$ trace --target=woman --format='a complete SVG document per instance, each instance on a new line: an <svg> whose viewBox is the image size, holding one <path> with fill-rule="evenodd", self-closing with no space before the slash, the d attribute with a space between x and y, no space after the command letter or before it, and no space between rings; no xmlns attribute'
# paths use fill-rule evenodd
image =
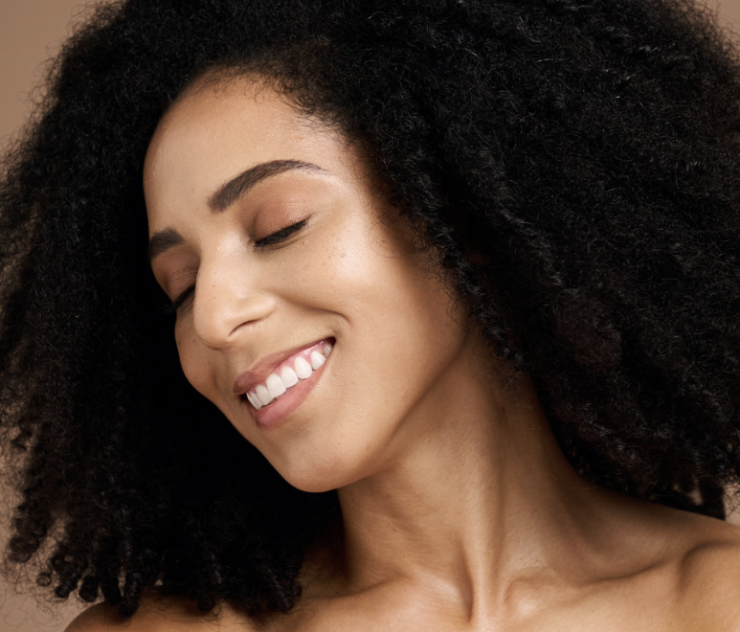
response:
<svg viewBox="0 0 740 632"><path fill-rule="evenodd" d="M737 261L740 73L733 50L706 15L689 3L648 0L306 2L132 0L100 10L64 49L43 115L9 159L2 195L2 421L24 472L8 560L41 564L38 584L100 604L83 613L69 630L393 630L734 629L740 625L740 534L722 519L726 492L738 480L740 268Z"/></svg>

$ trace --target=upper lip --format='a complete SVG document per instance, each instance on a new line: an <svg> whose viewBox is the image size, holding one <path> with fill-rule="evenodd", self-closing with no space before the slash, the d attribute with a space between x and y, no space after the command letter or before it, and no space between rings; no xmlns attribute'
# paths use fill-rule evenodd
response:
<svg viewBox="0 0 740 632"><path fill-rule="evenodd" d="M233 385L233 391L238 395L242 395L255 386L264 382L267 378L275 369L279 365L291 356L299 352L320 342L322 339L316 341L298 346L291 349L274 353L265 357L254 365L251 369L238 375L235 379Z"/></svg>

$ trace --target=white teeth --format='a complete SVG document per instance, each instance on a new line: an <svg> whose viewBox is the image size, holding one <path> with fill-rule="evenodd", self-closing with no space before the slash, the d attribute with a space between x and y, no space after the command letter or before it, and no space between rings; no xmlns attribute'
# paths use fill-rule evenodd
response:
<svg viewBox="0 0 740 632"><path fill-rule="evenodd" d="M248 399L254 408L258 410L262 407L262 404L259 399L255 394L250 391L249 390L246 394L246 395Z"/></svg>
<svg viewBox="0 0 740 632"><path fill-rule="evenodd" d="M286 366L282 369L280 377L282 382L287 389L293 386L298 383L299 379L295 372L291 368Z"/></svg>
<svg viewBox="0 0 740 632"><path fill-rule="evenodd" d="M266 386L268 391L271 398L275 398L281 395L286 392L286 388L280 378L276 374L271 374L266 381Z"/></svg>
<svg viewBox="0 0 740 632"><path fill-rule="evenodd" d="M295 362L295 372L299 378L304 379L308 378L312 373L312 369L310 364L302 357L298 357Z"/></svg>
<svg viewBox="0 0 740 632"><path fill-rule="evenodd" d="M295 361L295 371L287 365L282 369L279 376L275 373L271 374L264 383L259 385L253 390L247 391L246 396L250 403L258 410L284 394L290 388L297 384L299 380L306 379L316 370L323 366L332 351L333 347L330 343L326 343L321 351L317 350L312 351L310 355L310 364L303 356L298 356Z"/></svg>
<svg viewBox="0 0 740 632"><path fill-rule="evenodd" d="M319 369L326 361L326 357L317 351L313 351L310 356L311 362L311 367L315 370Z"/></svg>
<svg viewBox="0 0 740 632"><path fill-rule="evenodd" d="M272 399L267 388L263 385L258 385L255 390L256 394L263 406L268 404Z"/></svg>

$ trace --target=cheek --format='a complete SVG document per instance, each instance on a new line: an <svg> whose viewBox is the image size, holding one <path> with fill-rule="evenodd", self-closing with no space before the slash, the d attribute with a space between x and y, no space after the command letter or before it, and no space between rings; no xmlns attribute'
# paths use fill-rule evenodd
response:
<svg viewBox="0 0 740 632"><path fill-rule="evenodd" d="M420 336L438 337L443 332L453 334L465 320L464 315L460 319L449 293L440 278L428 271L426 262L404 250L392 237L371 232L364 242L351 248L338 248L328 262L326 268L331 269L332 281L331 287L353 307L353 314L364 321L374 321L379 329L394 340L394 344L415 341Z"/></svg>
<svg viewBox="0 0 740 632"><path fill-rule="evenodd" d="M185 327L178 324L175 328L175 337L181 366L187 380L195 389L211 401L215 403L216 390L214 385L212 360L205 351L204 347L196 341L193 335L189 333Z"/></svg>
<svg viewBox="0 0 740 632"><path fill-rule="evenodd" d="M353 352L353 357L362 357L361 366L346 367L349 375L362 374L361 383L374 383L374 402L395 401L402 407L409 405L459 353L467 336L467 313L454 299L440 276L428 270L431 266L425 255L415 254L400 236L377 223L365 228L360 239L340 241L322 267L332 277L327 284L329 300L347 320L349 337L341 342ZM369 404L363 400L362 406L367 408Z"/></svg>
<svg viewBox="0 0 740 632"><path fill-rule="evenodd" d="M320 241L301 244L305 254L302 258L301 265L294 266L293 287L300 288L321 302L326 302L328 307L351 317L355 306L378 305L378 301L391 287L395 280L394 270L399 254L390 250L383 232L369 211L348 214L329 231L324 232Z"/></svg>

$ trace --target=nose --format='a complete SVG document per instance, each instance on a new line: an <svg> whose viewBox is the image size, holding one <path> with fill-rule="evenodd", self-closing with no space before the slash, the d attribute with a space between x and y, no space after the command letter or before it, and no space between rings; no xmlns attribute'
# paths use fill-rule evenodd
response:
<svg viewBox="0 0 740 632"><path fill-rule="evenodd" d="M224 348L232 344L253 325L265 319L273 312L275 305L275 297L264 288L254 281L253 275L247 274L237 266L223 265L200 266L197 277L196 290L193 303L193 323L196 335L207 345L214 348Z"/></svg>

